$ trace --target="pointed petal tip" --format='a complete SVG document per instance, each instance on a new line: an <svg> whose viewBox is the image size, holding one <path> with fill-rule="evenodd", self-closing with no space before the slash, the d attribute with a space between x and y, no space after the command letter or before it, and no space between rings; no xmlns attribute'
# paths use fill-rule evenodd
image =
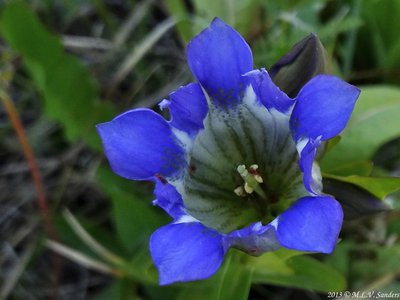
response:
<svg viewBox="0 0 400 300"><path fill-rule="evenodd" d="M222 19L218 17L214 17L211 22L210 26L212 27L213 26L219 26L224 25L222 26L227 26L231 27L226 23L222 20Z"/></svg>
<svg viewBox="0 0 400 300"><path fill-rule="evenodd" d="M192 73L207 93L211 100L219 106L234 106L240 102L243 92L248 85L246 81L241 75L253 69L253 60L251 50L249 46L241 35L233 28L218 18L215 18L210 25L191 40L187 46L187 60Z"/></svg>

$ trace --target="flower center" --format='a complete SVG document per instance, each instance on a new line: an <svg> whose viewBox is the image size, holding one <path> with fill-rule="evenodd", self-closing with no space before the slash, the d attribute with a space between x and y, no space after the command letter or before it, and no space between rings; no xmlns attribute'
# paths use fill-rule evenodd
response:
<svg viewBox="0 0 400 300"><path fill-rule="evenodd" d="M292 139L289 127L289 116L276 111L271 112L257 102L253 90L248 88L242 103L228 111L210 105L208 114L204 122L204 128L195 139L190 155L190 165L178 190L181 193L187 212L207 226L226 233L246 226L253 222L260 221L267 223L273 220L280 212L284 210L295 200L307 194L302 182L302 176L297 163L298 156L295 144Z"/></svg>
<svg viewBox="0 0 400 300"><path fill-rule="evenodd" d="M253 165L252 164L248 170L245 165L239 165L237 169L238 172L243 179L244 181L244 185L242 186L237 187L234 191L238 196L246 196L246 193L251 195L254 191L255 192L260 196L264 198L268 198L264 192L260 187L259 184L264 182L261 176L258 172L257 169L258 169L258 165L254 164Z"/></svg>

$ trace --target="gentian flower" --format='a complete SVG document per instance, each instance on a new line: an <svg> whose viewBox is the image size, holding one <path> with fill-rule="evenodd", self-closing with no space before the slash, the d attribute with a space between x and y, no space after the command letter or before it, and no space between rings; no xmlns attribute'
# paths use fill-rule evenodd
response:
<svg viewBox="0 0 400 300"><path fill-rule="evenodd" d="M187 45L188 64L197 82L181 87L160 103L161 109L168 108L171 117L168 121L150 109L136 109L123 113L111 121L97 126L102 139L106 155L114 172L123 177L133 180L150 180L155 182L155 204L162 208L173 218L173 222L155 231L150 238L150 253L159 272L160 284L204 279L214 274L220 266L229 248L236 248L255 256L283 247L303 251L332 253L342 225L343 215L341 206L332 196L323 194L320 169L315 159L317 150L323 142L338 135L347 123L359 94L359 89L334 76L318 75L305 84L294 99L290 98L275 85L265 69L254 70L251 50L239 33L216 17L211 24Z"/></svg>

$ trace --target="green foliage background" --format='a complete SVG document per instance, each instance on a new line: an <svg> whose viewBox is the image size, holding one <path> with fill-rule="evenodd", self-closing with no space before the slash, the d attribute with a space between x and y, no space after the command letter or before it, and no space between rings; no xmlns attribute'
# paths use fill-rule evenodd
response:
<svg viewBox="0 0 400 300"><path fill-rule="evenodd" d="M17 217L7 211L23 197L35 201L28 173L9 172L17 162L24 161L12 127L0 110L0 150L3 202L11 229L3 231L5 244L12 249L17 258L11 259L3 248L5 262L11 263L11 268L0 268L1 296L22 300L29 293L32 299L47 298L55 287L58 297L65 297L62 287L70 281L77 295L94 299L269 299L325 299L328 292L353 291L387 291L400 292L399 194L395 193L400 187L400 40L397 35L400 24L400 0L339 0L266 1L258 0L168 0L162 1L32 0L28 1L7 1L0 3L1 62L0 75L7 84L0 87L10 95L19 111L41 169L59 241L49 241L40 225L36 207L29 205ZM346 201L355 207L364 205L367 197L391 206L394 210L345 223L340 242L332 255L304 255L296 251L281 250L254 258L232 250L218 273L208 280L165 287L157 286L157 273L148 253L148 238L155 229L169 222L168 216L150 204L153 197L151 184L129 182L113 174L103 156L101 146L94 125L107 120L132 107L153 107L177 87L193 80L185 62L185 44L212 20L216 15L237 29L251 45L257 68L269 68L297 42L313 31L318 35L327 51L331 72L360 87L362 94L352 117L340 140L332 141L321 163L325 178L349 184L359 192L346 194ZM88 284L79 290L79 282L68 277L68 269L93 270L101 277L87 273L84 278L102 278L94 289ZM51 249L66 256L60 282L52 283L54 269L50 263L45 263ZM36 225L17 243L11 243L12 230L21 233L32 220ZM28 186L16 192L15 185Z"/></svg>

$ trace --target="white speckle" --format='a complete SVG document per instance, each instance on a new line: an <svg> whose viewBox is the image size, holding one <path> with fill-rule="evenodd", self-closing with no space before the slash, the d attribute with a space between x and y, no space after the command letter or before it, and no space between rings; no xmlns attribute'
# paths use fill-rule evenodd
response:
<svg viewBox="0 0 400 300"><path fill-rule="evenodd" d="M169 107L170 103L170 101L166 99L162 100L159 104L159 108L162 110L164 110L164 109Z"/></svg>
<svg viewBox="0 0 400 300"><path fill-rule="evenodd" d="M260 105L256 103L256 99L257 99L256 95L251 85L249 85L246 89L245 93L244 94L243 100L243 104L251 106L255 105L259 106Z"/></svg>
<svg viewBox="0 0 400 300"><path fill-rule="evenodd" d="M307 138L302 138L297 142L296 147L298 152L300 155L302 151L305 147L309 141L309 139Z"/></svg>
<svg viewBox="0 0 400 300"><path fill-rule="evenodd" d="M322 192L322 177L319 165L314 160L312 167L312 178L313 180L311 184L311 187L314 193L319 194Z"/></svg>
<svg viewBox="0 0 400 300"><path fill-rule="evenodd" d="M275 228L276 231L278 227L278 225L279 217L276 218L269 224Z"/></svg>
<svg viewBox="0 0 400 300"><path fill-rule="evenodd" d="M257 231L259 231L262 227L262 223L260 222L258 222L254 224L252 228L252 230L256 232Z"/></svg>
<svg viewBox="0 0 400 300"><path fill-rule="evenodd" d="M193 145L193 139L185 132L178 129L174 127L172 127L172 130L174 134L184 148L186 153L190 152L191 149Z"/></svg>
<svg viewBox="0 0 400 300"><path fill-rule="evenodd" d="M181 216L178 220L178 221L175 222L175 224L186 223L199 222L199 220L198 220L193 217L189 215L185 215Z"/></svg>

